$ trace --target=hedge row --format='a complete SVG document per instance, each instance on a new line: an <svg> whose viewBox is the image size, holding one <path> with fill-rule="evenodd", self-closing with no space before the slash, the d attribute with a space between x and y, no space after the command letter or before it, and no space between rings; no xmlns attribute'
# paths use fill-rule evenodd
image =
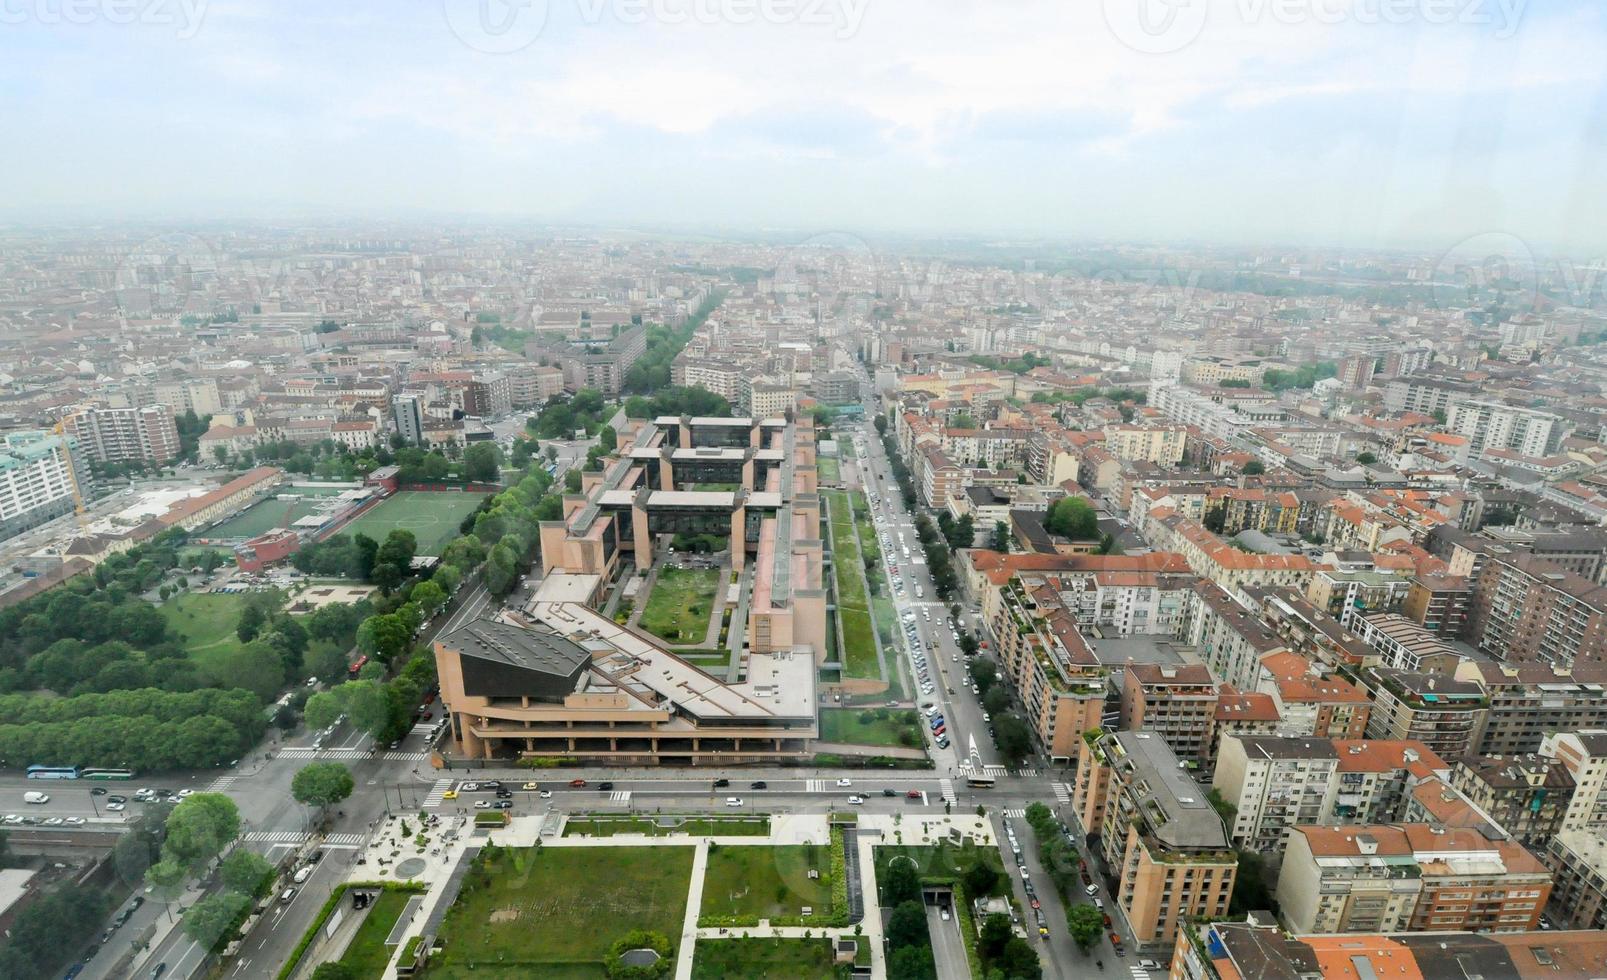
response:
<svg viewBox="0 0 1607 980"><path fill-rule="evenodd" d="M372 881L342 883L333 891L297 944L277 976L277 980L287 980L294 972L304 954L348 890L353 888L418 893L426 892L426 885L415 882Z"/></svg>

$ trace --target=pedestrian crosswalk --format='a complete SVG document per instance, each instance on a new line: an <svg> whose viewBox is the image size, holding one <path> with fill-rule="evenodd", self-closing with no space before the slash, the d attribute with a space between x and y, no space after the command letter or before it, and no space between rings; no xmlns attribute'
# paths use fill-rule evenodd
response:
<svg viewBox="0 0 1607 980"><path fill-rule="evenodd" d="M302 831L252 831L245 834L243 839L247 843L299 844L307 840L309 835Z"/></svg>
<svg viewBox="0 0 1607 980"><path fill-rule="evenodd" d="M438 807L443 801L444 793L454 784L452 779L442 779L436 781L429 793L425 796L422 806L427 807Z"/></svg>
<svg viewBox="0 0 1607 980"><path fill-rule="evenodd" d="M1133 980L1150 980L1151 976L1149 972L1142 967L1133 964L1130 968Z"/></svg>
<svg viewBox="0 0 1607 980"><path fill-rule="evenodd" d="M319 750L309 746L288 746L278 750L278 754L282 757L310 757L316 754Z"/></svg>
<svg viewBox="0 0 1607 980"><path fill-rule="evenodd" d="M940 790L942 801L948 804L953 804L957 802L953 781L947 778L942 778L940 781Z"/></svg>
<svg viewBox="0 0 1607 980"><path fill-rule="evenodd" d="M429 723L418 723L414 725L409 734L415 736L422 735L426 735L433 729L433 725Z"/></svg>
<svg viewBox="0 0 1607 980"><path fill-rule="evenodd" d="M224 775L216 778L207 787L206 792L212 792L216 793L225 791L232 787L241 778L237 775Z"/></svg>
<svg viewBox="0 0 1607 980"><path fill-rule="evenodd" d="M1040 770L1033 768L1022 768L1014 771L1014 775L1020 778L1038 778L1040 775Z"/></svg>
<svg viewBox="0 0 1607 980"><path fill-rule="evenodd" d="M1059 782L1052 782L1051 787L1054 793L1057 803L1064 805L1070 803L1071 799L1070 791L1066 784Z"/></svg>
<svg viewBox="0 0 1607 980"><path fill-rule="evenodd" d="M806 791L812 793L827 792L830 787L827 780L819 779L812 779L806 781Z"/></svg>
<svg viewBox="0 0 1607 980"><path fill-rule="evenodd" d="M632 795L630 791L614 791L609 794L609 802L611 803L628 805Z"/></svg>
<svg viewBox="0 0 1607 980"><path fill-rule="evenodd" d="M989 775L998 776L1005 776L1009 774L1008 767L1002 765L991 764L983 766L984 773Z"/></svg>
<svg viewBox="0 0 1607 980"><path fill-rule="evenodd" d="M279 750L279 755L284 758L307 759L312 758L346 760L369 758L372 754L370 750L358 748L337 748L317 749L310 746L291 746Z"/></svg>
<svg viewBox="0 0 1607 980"><path fill-rule="evenodd" d="M334 846L356 846L361 844L366 836L360 833L338 833L326 835L323 843Z"/></svg>
<svg viewBox="0 0 1607 980"><path fill-rule="evenodd" d="M1009 808L1004 811L1005 816L1012 819L1025 819L1025 808Z"/></svg>
<svg viewBox="0 0 1607 980"><path fill-rule="evenodd" d="M428 758L428 753L424 752L410 752L397 750L399 751L388 751L383 754L383 758L388 761L413 762L419 762Z"/></svg>

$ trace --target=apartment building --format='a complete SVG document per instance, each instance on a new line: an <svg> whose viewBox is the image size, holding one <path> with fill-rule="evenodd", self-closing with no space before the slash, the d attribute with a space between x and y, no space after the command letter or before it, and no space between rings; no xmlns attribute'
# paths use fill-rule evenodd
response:
<svg viewBox="0 0 1607 980"><path fill-rule="evenodd" d="M1187 764L1197 766L1206 762L1210 755L1219 688L1210 671L1201 664L1164 665L1128 663L1123 673L1120 724L1123 731L1146 731L1160 736L1173 753Z"/></svg>
<svg viewBox="0 0 1607 980"><path fill-rule="evenodd" d="M1259 385L1267 369L1279 365L1275 362L1256 357L1201 356L1185 359L1181 368L1181 379L1188 384L1202 386L1219 386L1224 381L1247 382L1252 385Z"/></svg>
<svg viewBox="0 0 1607 980"><path fill-rule="evenodd" d="M1546 733L1538 753L1558 760L1568 771L1574 782L1574 790L1562 822L1562 830L1592 830L1607 832L1607 730L1597 729L1583 731Z"/></svg>
<svg viewBox="0 0 1607 980"><path fill-rule="evenodd" d="M90 475L79 444L73 437L50 435L42 431L19 431L6 434L0 452L0 541L73 511L77 502L88 494Z"/></svg>
<svg viewBox="0 0 1607 980"><path fill-rule="evenodd" d="M1570 670L1539 664L1510 664L1468 659L1457 668L1457 679L1479 683L1490 701L1474 741L1477 754L1507 756L1538 752L1546 734L1553 731L1574 732L1607 727L1607 666L1579 665Z"/></svg>
<svg viewBox="0 0 1607 980"><path fill-rule="evenodd" d="M1477 457L1486 449L1512 450L1524 456L1543 457L1553 454L1571 427L1563 418L1548 412L1475 399L1452 401L1447 412L1446 431L1467 437L1471 456Z"/></svg>
<svg viewBox="0 0 1607 980"><path fill-rule="evenodd" d="M508 380L508 392L510 404L513 409L529 409L538 407L563 393L563 371L558 367L527 362L516 362L502 365Z"/></svg>
<svg viewBox="0 0 1607 980"><path fill-rule="evenodd" d="M1185 595L1186 603L1175 634L1180 641L1194 647L1202 661L1219 680L1242 690L1255 690L1262 668L1262 656L1289 650L1284 641L1261 623L1253 613L1214 583L1194 579Z"/></svg>
<svg viewBox="0 0 1607 980"><path fill-rule="evenodd" d="M1302 504L1297 494L1291 491L1275 492L1256 487L1211 487L1204 504L1204 523L1221 534L1231 536L1249 530L1280 534L1296 534Z"/></svg>
<svg viewBox="0 0 1607 980"><path fill-rule="evenodd" d="M1451 770L1449 764L1421 742L1407 740L1335 739L1333 744L1339 758L1337 784L1330 812L1320 823L1381 823L1401 820L1415 789L1427 781L1447 779Z"/></svg>
<svg viewBox="0 0 1607 980"><path fill-rule="evenodd" d="M1507 756L1467 756L1455 761L1449 783L1474 805L1486 813L1505 831L1528 846L1543 849L1546 841L1560 830L1573 795L1574 781L1567 769L1559 760L1536 754Z"/></svg>
<svg viewBox="0 0 1607 980"><path fill-rule="evenodd" d="M1433 635L1445 638L1457 638L1463 635L1471 609L1474 593L1473 581L1468 577L1431 573L1421 573L1413 577L1401 604L1400 613Z"/></svg>
<svg viewBox="0 0 1607 980"><path fill-rule="evenodd" d="M922 500L929 508L940 509L946 507L951 497L964 491L963 471L940 449L934 446L926 446L915 455L914 477Z"/></svg>
<svg viewBox="0 0 1607 980"><path fill-rule="evenodd" d="M1222 821L1200 787L1156 732L1114 732L1082 740L1074 802L1081 813L1090 813L1089 831L1101 833L1101 857L1116 881L1111 891L1139 944L1171 943L1186 919L1225 916L1237 873L1237 859ZM1101 804L1097 818L1091 815L1096 803Z"/></svg>
<svg viewBox="0 0 1607 980"><path fill-rule="evenodd" d="M1545 862L1553 872L1553 891L1551 897L1551 914L1561 928L1600 931L1607 930L1607 837L1595 830L1576 829L1558 832L1545 843Z"/></svg>
<svg viewBox="0 0 1607 980"><path fill-rule="evenodd" d="M139 408L115 408L92 406L79 409L63 419L65 431L74 437L92 459L101 463L145 463L159 465L168 463L180 454L181 446L172 409L165 405L157 404Z"/></svg>
<svg viewBox="0 0 1607 980"><path fill-rule="evenodd" d="M392 399L393 417L397 433L410 445L420 446L424 444L424 396L417 394L399 394Z"/></svg>
<svg viewBox="0 0 1607 980"><path fill-rule="evenodd" d="M1158 426L1135 424L1106 425L1103 430L1105 450L1117 459L1125 462L1140 460L1167 467L1177 467L1184 457L1188 429L1182 425Z"/></svg>
<svg viewBox="0 0 1607 980"><path fill-rule="evenodd" d="M1018 694L1025 715L1043 752L1053 761L1068 761L1076 756L1083 732L1098 728L1104 703L1108 672L1091 652L1061 591L1038 576L1024 575L1010 579L1000 590L996 619L992 620L999 669Z"/></svg>
<svg viewBox="0 0 1607 980"><path fill-rule="evenodd" d="M1373 710L1372 702L1364 691L1331 671L1304 657L1290 653L1275 653L1261 657L1261 669L1254 689L1272 697L1281 717L1280 733L1308 735L1325 738L1361 738L1366 734Z"/></svg>
<svg viewBox="0 0 1607 980"><path fill-rule="evenodd" d="M1341 826L1298 826L1291 833L1276 891L1284 925L1295 934L1329 933L1470 930L1496 932L1534 930L1552 888L1548 870L1521 845L1509 840L1492 839L1475 829L1439 827L1427 824Z"/></svg>
<svg viewBox="0 0 1607 980"><path fill-rule="evenodd" d="M1321 823L1331 809L1340 757L1331 740L1307 737L1224 735L1218 749L1212 788L1236 810L1228 833L1236 847L1270 856L1282 854L1292 825Z"/></svg>
<svg viewBox="0 0 1607 980"><path fill-rule="evenodd" d="M1198 523L1164 510L1153 510L1145 530L1146 536L1154 549L1181 553L1195 574L1211 581L1232 594L1251 587L1288 586L1304 591L1316 568L1304 555L1278 555L1249 553L1233 547Z"/></svg>
<svg viewBox="0 0 1607 980"><path fill-rule="evenodd" d="M1567 669L1576 663L1607 664L1607 588L1537 558L1519 553L1492 557L1476 579L1470 633L1476 646L1509 662L1542 662Z"/></svg>
<svg viewBox="0 0 1607 980"><path fill-rule="evenodd" d="M1448 415L1453 401L1463 400L1475 394L1478 387L1468 383L1449 379L1427 377L1392 378L1384 387L1384 407L1392 414L1414 413L1429 416Z"/></svg>
<svg viewBox="0 0 1607 980"><path fill-rule="evenodd" d="M1348 609L1342 622L1376 653L1376 658L1368 658L1370 664L1375 662L1393 669L1417 672L1453 673L1464 658L1461 654L1434 635L1403 616L1393 613L1362 614L1353 606Z"/></svg>
<svg viewBox="0 0 1607 980"><path fill-rule="evenodd" d="M1361 678L1374 702L1367 729L1369 738L1419 740L1444 758L1456 758L1472 752L1477 734L1483 727L1487 704L1484 690L1478 683L1458 680L1452 677L1373 666L1363 671Z"/></svg>

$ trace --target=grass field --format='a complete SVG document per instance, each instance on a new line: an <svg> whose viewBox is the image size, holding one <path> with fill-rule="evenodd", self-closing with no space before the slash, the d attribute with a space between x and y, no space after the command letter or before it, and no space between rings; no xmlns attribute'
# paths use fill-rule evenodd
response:
<svg viewBox="0 0 1607 980"><path fill-rule="evenodd" d="M842 661L845 677L881 678L876 652L872 620L863 577L859 534L855 526L851 495L841 491L827 491L822 494L829 503L830 513L829 531L833 548L833 573L837 589L838 615L843 631Z"/></svg>
<svg viewBox="0 0 1607 980"><path fill-rule="evenodd" d="M638 622L643 629L673 644L700 644L707 636L713 601L724 574L720 569L694 569L665 567L661 569Z"/></svg>
<svg viewBox="0 0 1607 980"><path fill-rule="evenodd" d="M416 537L419 555L438 556L442 548L458 534L458 527L462 520L479 506L484 494L461 492L402 491L387 499L341 530L342 534L353 535L361 533L381 543L391 530L400 528L412 531Z"/></svg>
<svg viewBox="0 0 1607 980"><path fill-rule="evenodd" d="M836 459L828 458L821 458L817 460L817 465L821 482L829 484L837 483L841 480L839 463Z"/></svg>
<svg viewBox="0 0 1607 980"><path fill-rule="evenodd" d="M826 980L852 975L848 967L835 968L831 941L827 939L748 939L698 940L691 973L693 980L742 980L755 977L764 980Z"/></svg>
<svg viewBox="0 0 1607 980"><path fill-rule="evenodd" d="M611 817L601 818L589 817L571 818L565 824L563 836L586 836L599 837L626 834L641 834L657 837L680 833L695 836L767 836L771 825L767 816L745 818L659 817ZM662 825L659 820L673 820L674 824Z"/></svg>
<svg viewBox="0 0 1607 980"><path fill-rule="evenodd" d="M357 980L379 980L396 948L383 944L413 894L403 892L383 891L370 909L339 962L350 968Z"/></svg>
<svg viewBox="0 0 1607 980"><path fill-rule="evenodd" d="M272 498L261 501L220 524L201 532L198 536L210 539L233 538L251 538L273 529L288 527L296 520L314 513L325 502L317 496L308 496L297 499L287 500Z"/></svg>
<svg viewBox="0 0 1607 980"><path fill-rule="evenodd" d="M238 593L183 593L160 606L159 610L167 620L170 629L181 637L186 651L203 670L216 670L228 655L242 647L235 632L242 611L245 607L247 595Z"/></svg>
<svg viewBox="0 0 1607 980"><path fill-rule="evenodd" d="M891 861L909 859L915 862L920 877L924 880L957 880L976 863L988 863L997 873L995 884L989 895L1008 895L1011 888L1011 876L1005 872L1001 854L997 848L978 846L968 841L964 846L958 846L946 843L936 846L916 845L877 846L873 851L878 882L885 882L887 869Z"/></svg>
<svg viewBox="0 0 1607 980"><path fill-rule="evenodd" d="M603 977L602 961L613 941L634 928L659 932L678 944L688 896L693 855L692 847L658 846L650 849L614 847L496 849L492 857L483 852L441 925L442 955L433 958L426 975L431 978Z"/></svg>
<svg viewBox="0 0 1607 980"><path fill-rule="evenodd" d="M812 916L828 916L831 911L832 890L830 847L818 845L792 845L788 846L721 846L710 850L701 907L702 914L713 916L753 916L763 919L800 915L803 907L812 908ZM808 877L811 869L818 873L817 879Z"/></svg>
<svg viewBox="0 0 1607 980"><path fill-rule="evenodd" d="M883 707L858 709L846 708L826 708L820 710L821 736L822 741L874 746L898 746L921 747L919 716L914 709L895 709ZM908 732L908 736L901 740L901 733Z"/></svg>

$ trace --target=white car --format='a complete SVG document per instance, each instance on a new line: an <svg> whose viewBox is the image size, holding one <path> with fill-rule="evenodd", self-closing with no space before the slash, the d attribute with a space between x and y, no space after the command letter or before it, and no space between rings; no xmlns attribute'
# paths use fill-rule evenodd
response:
<svg viewBox="0 0 1607 980"><path fill-rule="evenodd" d="M65 819L60 816L53 816L45 819L41 822L45 826L60 826L65 823Z"/></svg>
<svg viewBox="0 0 1607 980"><path fill-rule="evenodd" d="M542 799L550 799L553 795L552 791L548 790L544 790L540 792L539 797Z"/></svg>
<svg viewBox="0 0 1607 980"><path fill-rule="evenodd" d="M478 810L489 809L491 808L491 802L484 799L474 801L474 808Z"/></svg>
<svg viewBox="0 0 1607 980"><path fill-rule="evenodd" d="M835 785L838 787L848 787L852 785L851 779L844 777L842 778L838 778Z"/></svg>
<svg viewBox="0 0 1607 980"><path fill-rule="evenodd" d="M726 807L739 808L745 804L742 798L734 797L728 797L725 801Z"/></svg>
<svg viewBox="0 0 1607 980"><path fill-rule="evenodd" d="M87 823L87 819L79 816L70 816L63 819L66 825L73 826L82 826Z"/></svg>
<svg viewBox="0 0 1607 980"><path fill-rule="evenodd" d="M126 804L115 802L106 803L105 809L110 812L119 812L125 810Z"/></svg>
<svg viewBox="0 0 1607 980"><path fill-rule="evenodd" d="M856 795L852 795L848 797L848 803L852 805L863 805L865 801L864 797Z"/></svg>

